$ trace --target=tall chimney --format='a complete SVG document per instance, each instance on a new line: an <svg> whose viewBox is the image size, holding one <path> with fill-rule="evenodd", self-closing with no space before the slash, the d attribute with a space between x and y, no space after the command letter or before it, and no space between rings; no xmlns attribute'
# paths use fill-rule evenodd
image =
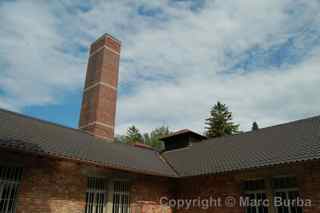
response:
<svg viewBox="0 0 320 213"><path fill-rule="evenodd" d="M117 94L118 76L121 42L108 34L105 34L92 44L90 48L90 54L88 62L85 85L83 95L79 125L79 128L97 137L112 140L114 137L114 132L116 108Z"/></svg>

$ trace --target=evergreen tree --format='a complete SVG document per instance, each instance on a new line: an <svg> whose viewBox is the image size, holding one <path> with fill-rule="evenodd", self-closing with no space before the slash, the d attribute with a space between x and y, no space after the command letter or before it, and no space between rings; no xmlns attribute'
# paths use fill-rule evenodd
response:
<svg viewBox="0 0 320 213"><path fill-rule="evenodd" d="M162 150L164 146L163 147L163 142L159 139L170 134L169 128L167 126L163 126L158 128L156 128L149 133L146 133L142 135L139 130L139 129L134 126L132 126L128 128L126 135L117 135L115 138L115 142L122 143L133 144L138 142L146 144L158 150Z"/></svg>
<svg viewBox="0 0 320 213"><path fill-rule="evenodd" d="M217 104L213 106L210 112L210 116L206 121L206 128L205 126L206 132L206 136L210 138L219 137L228 135L232 135L238 133L239 129L239 125L232 122L232 114L233 113L229 112L228 107L224 104L217 102Z"/></svg>
<svg viewBox="0 0 320 213"><path fill-rule="evenodd" d="M252 131L258 130L259 128L259 127L257 122L253 122L252 127Z"/></svg>
<svg viewBox="0 0 320 213"><path fill-rule="evenodd" d="M143 138L139 130L140 129L137 129L134 125L130 127L129 127L127 131L127 134L125 138L126 141L124 142L131 144L133 144L139 142L143 142Z"/></svg>

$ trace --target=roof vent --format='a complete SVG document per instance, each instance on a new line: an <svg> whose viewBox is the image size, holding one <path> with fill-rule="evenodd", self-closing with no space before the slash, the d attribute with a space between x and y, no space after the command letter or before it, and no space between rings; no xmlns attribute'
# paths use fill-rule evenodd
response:
<svg viewBox="0 0 320 213"><path fill-rule="evenodd" d="M206 137L202 135L192 131L188 129L184 129L173 133L160 139L161 140L164 142L165 147L165 151L173 150L187 147L191 145L192 143L196 143L204 140L207 139Z"/></svg>

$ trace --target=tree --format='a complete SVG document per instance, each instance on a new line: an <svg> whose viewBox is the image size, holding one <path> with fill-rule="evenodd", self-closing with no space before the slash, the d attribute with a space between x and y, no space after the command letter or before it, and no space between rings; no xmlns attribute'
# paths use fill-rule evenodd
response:
<svg viewBox="0 0 320 213"><path fill-rule="evenodd" d="M228 107L224 104L217 102L217 104L212 107L210 113L210 117L206 119L205 127L206 131L206 136L210 138L218 137L235 134L239 132L239 125L232 122L232 114L233 113L229 112Z"/></svg>
<svg viewBox="0 0 320 213"><path fill-rule="evenodd" d="M156 149L162 149L163 147L163 142L159 139L162 137L166 136L170 134L169 128L167 126L164 126L157 128L153 130L149 133L144 134L144 143L151 146L152 147Z"/></svg>
<svg viewBox="0 0 320 213"><path fill-rule="evenodd" d="M117 135L115 139L115 142L131 144L133 144L137 142L140 142L150 146L158 150L164 149L163 148L163 142L159 139L170 134L169 128L167 126L163 126L158 128L156 128L149 133L144 133L146 134L141 135L139 129L134 126L132 126L128 128L126 135Z"/></svg>
<svg viewBox="0 0 320 213"><path fill-rule="evenodd" d="M252 131L258 130L259 128L259 127L257 122L253 122L252 127Z"/></svg>
<svg viewBox="0 0 320 213"><path fill-rule="evenodd" d="M127 140L126 135L116 135L115 140L115 142L120 143L126 143L127 141L126 142L126 138Z"/></svg>
<svg viewBox="0 0 320 213"><path fill-rule="evenodd" d="M125 138L125 142L129 144L133 144L137 142L143 142L143 138L139 130L140 129L137 129L134 125L130 127L129 127L127 131L127 134Z"/></svg>

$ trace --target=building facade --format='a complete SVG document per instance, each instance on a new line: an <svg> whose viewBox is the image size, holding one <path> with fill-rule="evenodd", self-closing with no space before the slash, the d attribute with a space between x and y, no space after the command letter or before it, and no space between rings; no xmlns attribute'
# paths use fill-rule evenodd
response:
<svg viewBox="0 0 320 213"><path fill-rule="evenodd" d="M203 136L189 130L178 131L162 139L166 148L160 152L145 146L113 143L115 120L121 42L106 33L91 45L78 130L0 109L0 213L157 213L186 213L203 212L226 213L320 213L320 117L315 117L237 135L215 139L207 139Z"/></svg>

